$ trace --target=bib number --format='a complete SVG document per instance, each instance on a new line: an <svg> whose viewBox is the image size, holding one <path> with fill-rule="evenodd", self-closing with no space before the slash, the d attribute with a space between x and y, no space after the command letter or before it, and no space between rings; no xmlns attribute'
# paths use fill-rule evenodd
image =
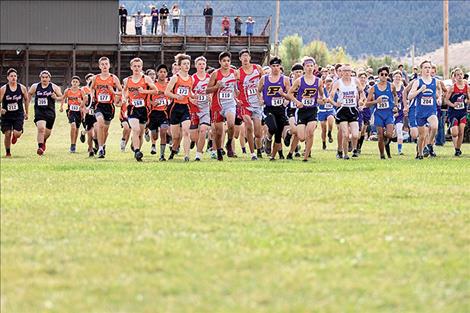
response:
<svg viewBox="0 0 470 313"><path fill-rule="evenodd" d="M272 98L271 103L272 106L282 106L284 103L284 99L280 97L275 97L277 98Z"/></svg>
<svg viewBox="0 0 470 313"><path fill-rule="evenodd" d="M353 106L357 103L355 103L355 98L343 98L343 105L346 106Z"/></svg>
<svg viewBox="0 0 470 313"><path fill-rule="evenodd" d="M207 100L207 95L198 95L198 99L197 97L198 102L206 102Z"/></svg>
<svg viewBox="0 0 470 313"><path fill-rule="evenodd" d="M328 103L325 103L324 108L327 109L332 109L333 108L332 104Z"/></svg>
<svg viewBox="0 0 470 313"><path fill-rule="evenodd" d="M98 94L98 102L108 102L112 99L111 98L109 94Z"/></svg>
<svg viewBox="0 0 470 313"><path fill-rule="evenodd" d="M188 87L184 87L180 86L181 87L178 87L177 91L177 95L186 96L190 95L189 94L189 89Z"/></svg>
<svg viewBox="0 0 470 313"><path fill-rule="evenodd" d="M291 100L290 104L290 108L292 109L296 109L297 107L295 103L296 102L292 102Z"/></svg>
<svg viewBox="0 0 470 313"><path fill-rule="evenodd" d="M221 92L220 95L220 99L225 100L229 100L233 98L233 96L232 92Z"/></svg>
<svg viewBox="0 0 470 313"><path fill-rule="evenodd" d="M421 105L424 106L432 106L433 104L433 98L431 97L422 97L421 100Z"/></svg>
<svg viewBox="0 0 470 313"><path fill-rule="evenodd" d="M132 101L132 105L136 108L144 107L145 106L145 102L144 99L133 99Z"/></svg>
<svg viewBox="0 0 470 313"><path fill-rule="evenodd" d="M80 106L78 105L70 105L69 108L70 111L78 111L80 110Z"/></svg>
<svg viewBox="0 0 470 313"><path fill-rule="evenodd" d="M91 107L88 111L88 115L94 115L94 109L92 108Z"/></svg>
<svg viewBox="0 0 470 313"><path fill-rule="evenodd" d="M455 101L455 105L454 109L461 110L459 109L464 109L464 102L460 101L456 102Z"/></svg>
<svg viewBox="0 0 470 313"><path fill-rule="evenodd" d="M313 99L307 98L302 98L302 102L303 106L309 107L313 105Z"/></svg>
<svg viewBox="0 0 470 313"><path fill-rule="evenodd" d="M247 89L247 95L249 96L253 96L257 94L257 89L255 88L251 88Z"/></svg>
<svg viewBox="0 0 470 313"><path fill-rule="evenodd" d="M377 103L377 108L380 109L388 109L389 107L389 103L388 99L382 98L382 100L381 101Z"/></svg>
<svg viewBox="0 0 470 313"><path fill-rule="evenodd" d="M18 109L18 103L14 102L16 103L8 103L7 106L7 111L17 111Z"/></svg>
<svg viewBox="0 0 470 313"><path fill-rule="evenodd" d="M160 106L166 106L167 104L167 99L165 98L161 98L157 100L157 105Z"/></svg>
<svg viewBox="0 0 470 313"><path fill-rule="evenodd" d="M47 98L38 98L38 102L37 100L38 106L47 106L48 104Z"/></svg>

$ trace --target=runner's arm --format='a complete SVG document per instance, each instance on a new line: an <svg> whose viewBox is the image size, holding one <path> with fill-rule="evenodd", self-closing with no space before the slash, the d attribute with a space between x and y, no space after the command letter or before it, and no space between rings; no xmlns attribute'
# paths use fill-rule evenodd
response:
<svg viewBox="0 0 470 313"><path fill-rule="evenodd" d="M6 84L0 88L0 99L3 99L4 95L6 91ZM7 112L6 111L3 107L3 103L2 101L1 110L1 115L3 115Z"/></svg>
<svg viewBox="0 0 470 313"><path fill-rule="evenodd" d="M24 106L23 104L25 115L25 120L29 119L28 118L29 112L29 103L30 99L28 91L26 87L26 86L20 84L23 95L25 101L24 102ZM4 97L0 97L0 98L0 99Z"/></svg>
<svg viewBox="0 0 470 313"><path fill-rule="evenodd" d="M452 93L452 89L449 88L449 91L448 89L444 99L445 103L450 107L454 107L454 105L450 100Z"/></svg>
<svg viewBox="0 0 470 313"><path fill-rule="evenodd" d="M206 89L206 93L213 93L218 91L220 85L216 82L216 72L213 72L211 75L208 85Z"/></svg>
<svg viewBox="0 0 470 313"><path fill-rule="evenodd" d="M317 100L319 104L323 105L325 103L324 99L323 86L323 82L320 78L319 81L319 85L318 89L319 95L318 100Z"/></svg>
<svg viewBox="0 0 470 313"><path fill-rule="evenodd" d="M373 85L371 88L370 86L368 97L365 106L367 107L371 107L373 105L377 104L379 99L375 100L373 99L374 97L375 88Z"/></svg>
<svg viewBox="0 0 470 313"><path fill-rule="evenodd" d="M165 91L165 95L170 98L173 99L177 99L178 101L183 96L175 94L172 92L177 80L177 78L178 77L174 76L170 79L170 81L167 86Z"/></svg>
<svg viewBox="0 0 470 313"><path fill-rule="evenodd" d="M55 93L55 99L57 100L61 100L63 97L63 95L60 87L57 85L53 83L52 85L54 93L53 95L52 96L54 99L54 95Z"/></svg>
<svg viewBox="0 0 470 313"><path fill-rule="evenodd" d="M334 100L334 96L335 96L338 89L338 81L335 81L333 85L330 92L329 98L329 102L335 106L337 107L341 106L335 101Z"/></svg>
<svg viewBox="0 0 470 313"><path fill-rule="evenodd" d="M408 100L410 100L414 99L417 95L426 89L426 85L424 83L423 86L419 89L418 90L419 82L418 80L415 80L408 95Z"/></svg>
<svg viewBox="0 0 470 313"><path fill-rule="evenodd" d="M68 102L67 91L68 93L68 88L64 90L64 95L60 100L61 104L60 102L60 112L64 112L63 111L64 102L67 100Z"/></svg>

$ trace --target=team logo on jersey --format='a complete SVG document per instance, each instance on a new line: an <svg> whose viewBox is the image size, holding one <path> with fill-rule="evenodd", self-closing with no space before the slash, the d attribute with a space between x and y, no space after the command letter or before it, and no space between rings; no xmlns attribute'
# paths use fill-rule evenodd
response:
<svg viewBox="0 0 470 313"><path fill-rule="evenodd" d="M268 96L273 96L277 94L281 89L281 86L268 86L267 93Z"/></svg>
<svg viewBox="0 0 470 313"><path fill-rule="evenodd" d="M305 88L302 95L303 98L310 98L314 97L317 92L317 88Z"/></svg>

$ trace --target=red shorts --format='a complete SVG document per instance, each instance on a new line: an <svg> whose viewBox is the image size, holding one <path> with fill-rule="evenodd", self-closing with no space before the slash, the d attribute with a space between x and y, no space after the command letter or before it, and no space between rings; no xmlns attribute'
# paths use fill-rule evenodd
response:
<svg viewBox="0 0 470 313"><path fill-rule="evenodd" d="M221 123L225 120L223 116L221 115L219 110L211 110L211 123Z"/></svg>
<svg viewBox="0 0 470 313"><path fill-rule="evenodd" d="M451 125L452 127L456 126L460 126L458 125L462 124L466 125L467 121L467 117L465 116L459 119L454 117L454 119L453 117L451 121Z"/></svg>
<svg viewBox="0 0 470 313"><path fill-rule="evenodd" d="M190 119L191 123L190 125L190 129L197 129L199 126L200 119L199 118L198 113L192 112L194 113L190 113Z"/></svg>

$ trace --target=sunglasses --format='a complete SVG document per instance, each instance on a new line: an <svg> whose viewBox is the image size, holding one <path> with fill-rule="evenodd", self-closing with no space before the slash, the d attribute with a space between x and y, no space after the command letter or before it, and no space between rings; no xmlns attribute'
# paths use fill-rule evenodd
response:
<svg viewBox="0 0 470 313"><path fill-rule="evenodd" d="M380 73L380 76L388 76L388 73L382 72L384 73Z"/></svg>

